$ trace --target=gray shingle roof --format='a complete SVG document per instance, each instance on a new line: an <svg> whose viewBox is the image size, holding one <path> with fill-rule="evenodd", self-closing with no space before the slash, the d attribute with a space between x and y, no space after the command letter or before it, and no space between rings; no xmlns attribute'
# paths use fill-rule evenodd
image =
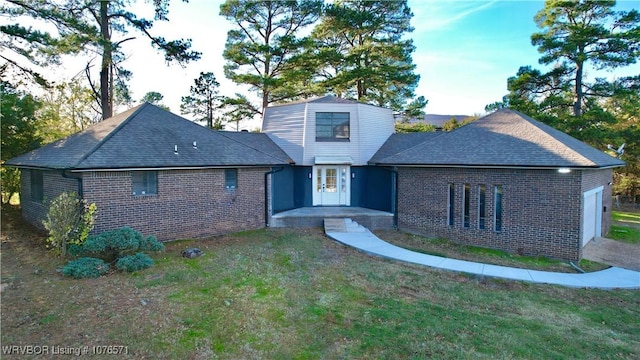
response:
<svg viewBox="0 0 640 360"><path fill-rule="evenodd" d="M33 167L59 169L98 169L196 167L282 165L290 163L287 155L264 134L219 132L208 129L153 105L146 103L103 121L83 131L7 161L7 165L19 167ZM173 151L177 145L177 154Z"/></svg>
<svg viewBox="0 0 640 360"><path fill-rule="evenodd" d="M326 95L324 96L298 100L284 103L280 104L272 104L268 107L286 106L295 104L314 103L321 103L344 104L358 104L358 102L353 100L338 97L331 95Z"/></svg>
<svg viewBox="0 0 640 360"><path fill-rule="evenodd" d="M550 168L563 167L594 168L623 166L624 162L590 146L564 133L511 109L502 109L450 132L426 139L418 144L408 141L403 144L386 144L381 147L395 150L395 154L384 156L388 153L374 155L371 163L387 165L454 166L502 167L535 167ZM403 141L398 137L392 137L387 141L398 142Z"/></svg>
<svg viewBox="0 0 640 360"><path fill-rule="evenodd" d="M442 132L418 132L414 133L395 133L391 135L369 161L369 163L375 164L386 158L413 147L442 134Z"/></svg>

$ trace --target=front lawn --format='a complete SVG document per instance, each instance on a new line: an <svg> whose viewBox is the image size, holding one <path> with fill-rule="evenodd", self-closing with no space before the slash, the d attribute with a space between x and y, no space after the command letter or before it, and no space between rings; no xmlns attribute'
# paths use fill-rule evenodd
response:
<svg viewBox="0 0 640 360"><path fill-rule="evenodd" d="M326 238L320 230L259 230L195 241L168 242L166 252L154 255L156 263L152 268L132 274L114 273L97 279L75 280L61 277L54 269L61 263L39 247L40 237L7 220L3 211L2 252L1 345L39 345L89 348L89 355L95 346L125 345L129 358L188 359L330 359L521 358L525 359L566 358L639 359L640 352L640 291L576 289L493 279L436 270L368 256ZM193 246L203 249L204 255L193 260L180 257L180 251ZM2 358L22 358L3 354Z"/></svg>

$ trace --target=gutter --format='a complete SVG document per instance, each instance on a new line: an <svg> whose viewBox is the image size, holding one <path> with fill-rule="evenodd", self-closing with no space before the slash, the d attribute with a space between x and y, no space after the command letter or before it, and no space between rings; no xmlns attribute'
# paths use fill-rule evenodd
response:
<svg viewBox="0 0 640 360"><path fill-rule="evenodd" d="M271 171L265 173L264 176L264 198L265 204L264 202L265 208L265 227L269 227L269 198L268 193L269 195L268 182L268 176L284 170L284 166L281 166L281 167L270 170Z"/></svg>

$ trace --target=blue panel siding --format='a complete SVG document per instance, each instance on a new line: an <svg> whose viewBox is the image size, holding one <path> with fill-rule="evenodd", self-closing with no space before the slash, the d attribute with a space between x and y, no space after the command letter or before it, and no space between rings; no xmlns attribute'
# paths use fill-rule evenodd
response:
<svg viewBox="0 0 640 360"><path fill-rule="evenodd" d="M359 167L355 166L350 168L352 174L351 183L351 207L362 207L384 211L393 212L394 192L393 173L385 169L371 166ZM313 206L312 180L309 175L313 172L311 166L291 166L272 175L272 206L273 214L296 208Z"/></svg>
<svg viewBox="0 0 640 360"><path fill-rule="evenodd" d="M312 167L308 166L298 166L294 168L294 175L295 179L293 188L294 196L294 203L296 208L303 207L309 207L313 205L312 180L309 175L312 173Z"/></svg>
<svg viewBox="0 0 640 360"><path fill-rule="evenodd" d="M296 208L294 201L294 193L292 190L294 187L294 167L288 166L282 170L271 175L272 177L271 187L272 191L272 208L274 214L280 212Z"/></svg>
<svg viewBox="0 0 640 360"><path fill-rule="evenodd" d="M360 206L372 209L391 212L393 211L394 192L393 189L393 173L390 171L382 168L374 167L365 167L366 173L366 181L363 188L363 200Z"/></svg>
<svg viewBox="0 0 640 360"><path fill-rule="evenodd" d="M351 167L352 178L351 181L351 198L350 205L356 207L364 207L365 197L366 196L365 187L367 176L367 167Z"/></svg>
<svg viewBox="0 0 640 360"><path fill-rule="evenodd" d="M378 210L392 212L393 196L393 191L392 172L378 167L367 166L365 167L351 167L352 176L351 185L351 206L363 207Z"/></svg>

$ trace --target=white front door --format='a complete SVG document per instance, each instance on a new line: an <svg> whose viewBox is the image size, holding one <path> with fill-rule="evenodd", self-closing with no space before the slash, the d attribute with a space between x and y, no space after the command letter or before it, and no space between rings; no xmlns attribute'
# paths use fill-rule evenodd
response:
<svg viewBox="0 0 640 360"><path fill-rule="evenodd" d="M313 205L328 206L350 205L350 172L349 166L343 165L324 165L313 167L313 179L312 183L313 189Z"/></svg>

